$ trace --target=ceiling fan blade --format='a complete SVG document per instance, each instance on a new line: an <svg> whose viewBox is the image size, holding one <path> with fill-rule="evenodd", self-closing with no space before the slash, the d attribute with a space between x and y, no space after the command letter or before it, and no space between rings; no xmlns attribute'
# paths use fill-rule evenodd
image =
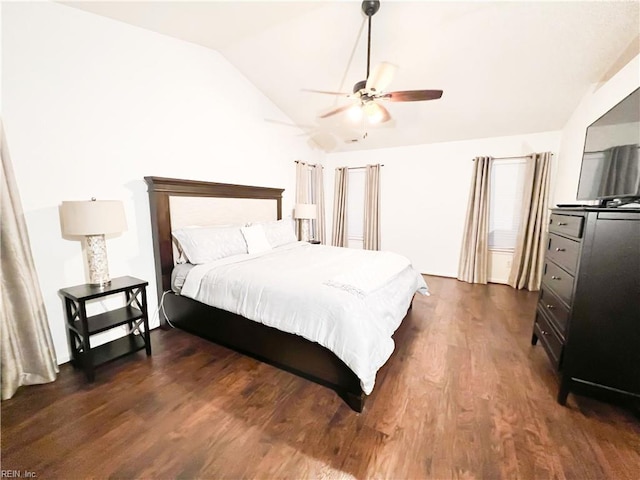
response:
<svg viewBox="0 0 640 480"><path fill-rule="evenodd" d="M346 105L341 107L340 107L330 111L326 113L319 116L319 118L326 118L330 116L332 116L347 110L352 107L354 106L352 105Z"/></svg>
<svg viewBox="0 0 640 480"><path fill-rule="evenodd" d="M381 92L385 90L387 86L391 83L397 69L396 65L386 62L382 62L375 67L369 76L366 83L366 89L369 91Z"/></svg>
<svg viewBox="0 0 640 480"><path fill-rule="evenodd" d="M399 102L416 101L433 100L438 99L442 97L443 91L441 90L411 90L405 91L390 92L380 97L392 101Z"/></svg>
<svg viewBox="0 0 640 480"><path fill-rule="evenodd" d="M314 93L325 94L329 95L344 96L348 96L351 94L344 92L326 91L322 90L308 89L302 89L302 91Z"/></svg>

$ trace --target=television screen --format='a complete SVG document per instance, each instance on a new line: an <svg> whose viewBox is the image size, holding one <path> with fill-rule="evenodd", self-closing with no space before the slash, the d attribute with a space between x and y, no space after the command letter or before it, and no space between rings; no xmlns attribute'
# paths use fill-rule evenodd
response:
<svg viewBox="0 0 640 480"><path fill-rule="evenodd" d="M638 149L640 145L640 87L620 102L591 125L587 129L577 196L577 200L589 200L640 197L640 158L638 154Z"/></svg>

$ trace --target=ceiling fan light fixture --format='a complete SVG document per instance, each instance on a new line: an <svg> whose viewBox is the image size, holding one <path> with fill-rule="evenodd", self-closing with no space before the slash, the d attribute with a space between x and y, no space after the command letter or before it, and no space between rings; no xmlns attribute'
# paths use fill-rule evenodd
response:
<svg viewBox="0 0 640 480"><path fill-rule="evenodd" d="M376 124L382 122L384 118L384 112L381 106L374 102L370 101L363 105L362 109L367 118L369 123Z"/></svg>
<svg viewBox="0 0 640 480"><path fill-rule="evenodd" d="M363 111L360 105L354 105L347 110L347 114L349 119L354 122L358 122L362 119L363 115Z"/></svg>

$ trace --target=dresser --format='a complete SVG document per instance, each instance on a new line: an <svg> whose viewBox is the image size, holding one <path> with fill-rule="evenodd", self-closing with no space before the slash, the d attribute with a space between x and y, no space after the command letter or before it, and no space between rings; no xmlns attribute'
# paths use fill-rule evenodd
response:
<svg viewBox="0 0 640 480"><path fill-rule="evenodd" d="M541 344L553 365L561 374L558 402L564 405L570 390L640 400L640 209L587 208L553 209L550 217L548 242L545 257L542 282L533 328L532 345Z"/></svg>

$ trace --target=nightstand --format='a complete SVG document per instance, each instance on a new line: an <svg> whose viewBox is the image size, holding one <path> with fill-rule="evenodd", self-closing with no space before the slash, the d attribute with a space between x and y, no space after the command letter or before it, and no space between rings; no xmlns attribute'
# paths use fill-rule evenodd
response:
<svg viewBox="0 0 640 480"><path fill-rule="evenodd" d="M145 348L147 356L151 356L151 346L146 297L146 288L148 282L129 276L112 279L109 285L102 287L85 284L61 289L59 292L65 300L66 320L73 367L82 367L89 382L93 382L95 378L94 367ZM118 294L124 293L126 303L123 307L88 317L86 313L86 301ZM90 344L90 336L126 324L129 332L126 336L92 348ZM144 325L144 333L140 330Z"/></svg>

